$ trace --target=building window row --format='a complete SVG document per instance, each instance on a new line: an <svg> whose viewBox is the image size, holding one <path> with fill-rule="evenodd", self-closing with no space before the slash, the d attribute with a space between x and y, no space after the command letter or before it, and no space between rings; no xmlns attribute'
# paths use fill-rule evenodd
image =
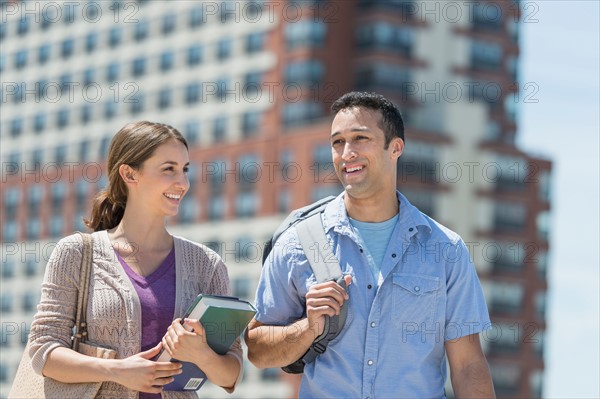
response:
<svg viewBox="0 0 600 399"><path fill-rule="evenodd" d="M411 54L414 43L414 32L412 28L404 26L400 26L394 25L388 22L378 22L360 26L357 32L357 43L359 48L368 50L371 49L379 49L402 54L408 56Z"/></svg>
<svg viewBox="0 0 600 399"><path fill-rule="evenodd" d="M263 51L265 47L266 31L261 32L253 32L246 35L242 40L243 51L247 54L252 54ZM219 61L223 61L231 57L234 46L234 39L230 37L224 37L216 42L215 47L215 58ZM12 55L13 67L18 70L22 69L32 62L35 55L33 49L24 48L17 51ZM76 54L76 40L72 37L62 40L58 45L58 53L64 62ZM197 43L191 46L186 50L187 64L191 66L202 63L202 55L205 44ZM37 63L44 66L52 57L53 47L51 43L46 42L37 47ZM84 49L86 53L90 53L94 51L98 48L98 35L95 31L86 35L84 39ZM110 30L109 39L109 47L115 47L121 43L121 27L115 27ZM5 71L8 66L6 59L7 55L2 55L0 66L0 71ZM165 70L163 61L161 58L161 70ZM143 33L139 33L140 37L139 40L143 40Z"/></svg>

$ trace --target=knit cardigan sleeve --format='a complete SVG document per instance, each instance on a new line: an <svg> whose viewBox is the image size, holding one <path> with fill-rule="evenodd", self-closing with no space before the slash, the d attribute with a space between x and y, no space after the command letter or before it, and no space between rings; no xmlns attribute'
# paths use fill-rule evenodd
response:
<svg viewBox="0 0 600 399"><path fill-rule="evenodd" d="M199 292L194 292L192 296L186 293L187 300L193 299L198 293L203 292L208 294L223 295L227 296L231 294L230 282L226 265L219 255L204 245L199 244L177 237L183 248L186 260L196 259L196 262L185 262L184 269L189 270L191 275L199 276L203 282L200 286ZM238 337L227 354L234 356L240 364L240 372L233 387L222 387L229 393L233 392L238 383L241 381L243 374L243 352L241 344L241 338Z"/></svg>
<svg viewBox="0 0 600 399"><path fill-rule="evenodd" d="M31 327L29 339L30 347L30 354L34 371L41 375L45 364L51 351L58 347L71 347L72 330L74 326L82 255L83 242L80 234L75 234L60 240L49 258L41 288L41 298Z"/></svg>

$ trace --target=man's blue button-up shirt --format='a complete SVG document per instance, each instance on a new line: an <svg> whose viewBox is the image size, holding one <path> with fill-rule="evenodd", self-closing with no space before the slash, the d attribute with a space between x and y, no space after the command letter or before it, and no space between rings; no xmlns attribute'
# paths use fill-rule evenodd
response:
<svg viewBox="0 0 600 399"><path fill-rule="evenodd" d="M361 398L441 398L445 396L446 361L444 341L480 332L490 326L488 312L477 275L464 242L458 235L424 215L399 193L399 217L386 251L377 282L370 269L366 251L361 250L361 240L349 222L342 194L325 207L323 221L327 236L344 274L352 274L352 283L349 288L348 316L343 331L329 345L326 351L305 367L300 390L300 398L332 397ZM264 265L256 296L257 320L267 325L287 325L305 317L305 295L316 280L298 240L296 229L290 228L281 236Z"/></svg>

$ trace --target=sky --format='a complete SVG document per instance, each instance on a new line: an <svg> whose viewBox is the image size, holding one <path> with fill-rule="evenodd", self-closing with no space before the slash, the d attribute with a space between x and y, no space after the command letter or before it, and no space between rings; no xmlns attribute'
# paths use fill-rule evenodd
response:
<svg viewBox="0 0 600 399"><path fill-rule="evenodd" d="M599 235L600 127L600 82L600 34L599 30L600 8L598 0L578 1L546 1L522 2L526 13L521 29L521 53L520 86L534 82L539 90L531 99L538 99L537 103L524 101L520 104L518 140L520 147L533 154L549 158L553 161L551 246L548 280L549 289L547 315L544 398L600 398L600 274Z"/></svg>

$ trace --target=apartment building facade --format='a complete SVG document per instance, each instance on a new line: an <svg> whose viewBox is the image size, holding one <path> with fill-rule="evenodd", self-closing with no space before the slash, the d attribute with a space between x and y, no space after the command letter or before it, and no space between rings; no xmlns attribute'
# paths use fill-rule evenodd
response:
<svg viewBox="0 0 600 399"><path fill-rule="evenodd" d="M129 121L147 119L168 123L178 128L190 142L191 189L181 205L179 215L169 222L169 230L216 249L228 264L234 294L252 300L260 271L260 256L265 241L290 210L341 190L333 172L328 135L331 120L328 109L332 101L349 90L377 91L395 101L406 119L406 148L398 166L398 187L421 210L459 233L470 247L494 323L482 338L499 397L540 397L542 392L550 198L551 162L522 152L515 144L518 106L536 91L518 80L519 20L524 15L517 2L432 2L386 0L324 1L270 1L2 2L0 33L2 194L0 200L2 245L0 397L7 394L37 301L45 261L59 238L81 229L94 194L107 184L104 163L112 134ZM278 370L256 370L249 364L237 397L284 397L293 395L293 388ZM215 387L205 387L202 395L218 397L223 393Z"/></svg>

